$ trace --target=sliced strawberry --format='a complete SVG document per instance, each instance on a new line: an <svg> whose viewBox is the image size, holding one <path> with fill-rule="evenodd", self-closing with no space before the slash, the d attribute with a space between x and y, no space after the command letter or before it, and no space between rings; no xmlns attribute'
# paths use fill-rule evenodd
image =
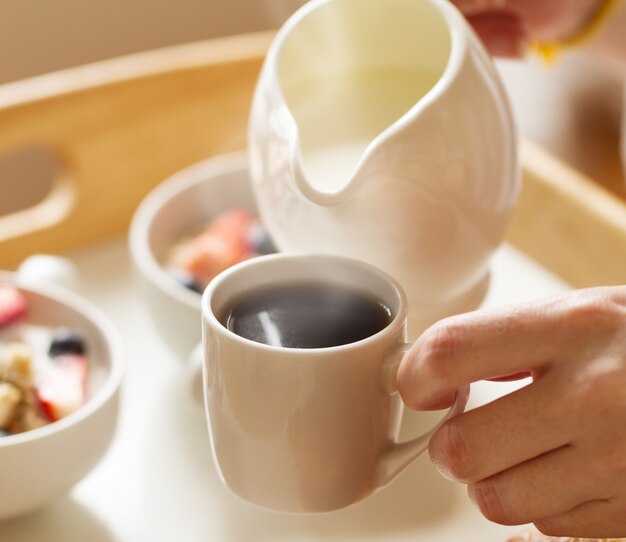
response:
<svg viewBox="0 0 626 542"><path fill-rule="evenodd" d="M252 248L249 239L249 230L253 224L253 219L249 212L242 209L233 209L217 217L207 229L191 242L178 258L178 265L205 285L216 275L231 266L252 256Z"/></svg>
<svg viewBox="0 0 626 542"><path fill-rule="evenodd" d="M253 250L249 234L254 222L252 215L247 211L243 209L234 208L217 217L202 234L197 238L201 244L204 239L208 240L218 238L227 246L230 254L231 265L240 261L250 256Z"/></svg>
<svg viewBox="0 0 626 542"><path fill-rule="evenodd" d="M192 242L181 255L180 260L181 267L190 274L199 279L201 283L206 283L215 275L237 262L238 256L238 251L229 243L224 239L218 236L205 234Z"/></svg>
<svg viewBox="0 0 626 542"><path fill-rule="evenodd" d="M244 209L234 208L217 217L209 226L205 233L222 237L228 242L242 251L250 251L249 232L254 220L251 214Z"/></svg>
<svg viewBox="0 0 626 542"><path fill-rule="evenodd" d="M28 304L26 299L22 293L16 288L10 285L0 284L0 328L7 326L23 318L26 314L28 309Z"/></svg>
<svg viewBox="0 0 626 542"><path fill-rule="evenodd" d="M42 408L51 421L56 421L75 411L84 404L86 396L86 385L88 370L88 361L83 355L70 355L57 356L37 386L36 393Z"/></svg>

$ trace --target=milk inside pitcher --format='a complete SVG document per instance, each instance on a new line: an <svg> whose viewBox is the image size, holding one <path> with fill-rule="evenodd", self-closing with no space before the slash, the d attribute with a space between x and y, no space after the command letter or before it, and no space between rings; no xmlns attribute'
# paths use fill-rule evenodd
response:
<svg viewBox="0 0 626 542"><path fill-rule="evenodd" d="M393 126L414 108L434 87L443 74L450 52L450 42L446 25L435 9L426 10L415 1L390 1L384 22L379 17L379 8L375 3L352 0L350 5L314 10L285 41L278 67L278 73L286 104L294 118L298 130L303 173L314 189L331 194L339 192L350 183L367 148L381 143L385 131ZM415 24L407 11L415 11L415 17L429 18L420 25L424 30L411 41L391 38L393 34L400 37L414 34ZM339 23L342 29L335 30Z"/></svg>

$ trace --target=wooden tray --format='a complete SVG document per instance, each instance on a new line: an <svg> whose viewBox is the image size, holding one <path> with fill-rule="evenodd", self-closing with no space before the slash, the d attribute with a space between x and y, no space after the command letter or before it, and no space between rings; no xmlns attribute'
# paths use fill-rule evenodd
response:
<svg viewBox="0 0 626 542"><path fill-rule="evenodd" d="M207 157L245 147L248 113L253 89L264 55L274 34L260 33L207 41L139 54L41 76L0 87L0 155L36 144L50 148L63 167L48 197L35 207L0 218L0 268L13 268L30 253L56 253L78 248L107 237L124 233L139 202L153 187L175 171ZM592 181L529 142L522 143L523 181L520 201L509 232L509 241L575 287L626 283L626 202L610 194Z"/></svg>

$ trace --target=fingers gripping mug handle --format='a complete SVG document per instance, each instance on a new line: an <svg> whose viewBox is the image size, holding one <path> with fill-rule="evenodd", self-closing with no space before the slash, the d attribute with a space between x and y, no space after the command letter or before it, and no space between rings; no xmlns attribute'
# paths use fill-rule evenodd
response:
<svg viewBox="0 0 626 542"><path fill-rule="evenodd" d="M390 441L388 446L379 459L376 484L380 488L387 484L427 449L429 441L434 432L449 419L463 412L467 404L469 396L469 385L457 390L455 401L441 420L429 431L410 440L403 442ZM413 344L404 343L393 350L386 358L382 368L383 374L382 376L386 391L391 394L397 393L396 378L397 369L404 355Z"/></svg>

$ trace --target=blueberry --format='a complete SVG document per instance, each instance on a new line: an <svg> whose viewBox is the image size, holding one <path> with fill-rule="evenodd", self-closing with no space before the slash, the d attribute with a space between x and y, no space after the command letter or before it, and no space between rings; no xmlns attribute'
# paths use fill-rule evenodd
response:
<svg viewBox="0 0 626 542"><path fill-rule="evenodd" d="M253 251L256 253L261 255L270 254L277 252L270 237L264 228L259 225L254 225L249 232L249 241Z"/></svg>
<svg viewBox="0 0 626 542"><path fill-rule="evenodd" d="M66 328L59 328L53 332L52 340L50 344L48 352L49 356L54 357L66 354L73 354L82 355L86 353L85 344L82 338L75 332Z"/></svg>
<svg viewBox="0 0 626 542"><path fill-rule="evenodd" d="M197 280L193 275L185 273L178 272L174 274L176 279L182 286L194 292L201 294L204 293L200 285Z"/></svg>

